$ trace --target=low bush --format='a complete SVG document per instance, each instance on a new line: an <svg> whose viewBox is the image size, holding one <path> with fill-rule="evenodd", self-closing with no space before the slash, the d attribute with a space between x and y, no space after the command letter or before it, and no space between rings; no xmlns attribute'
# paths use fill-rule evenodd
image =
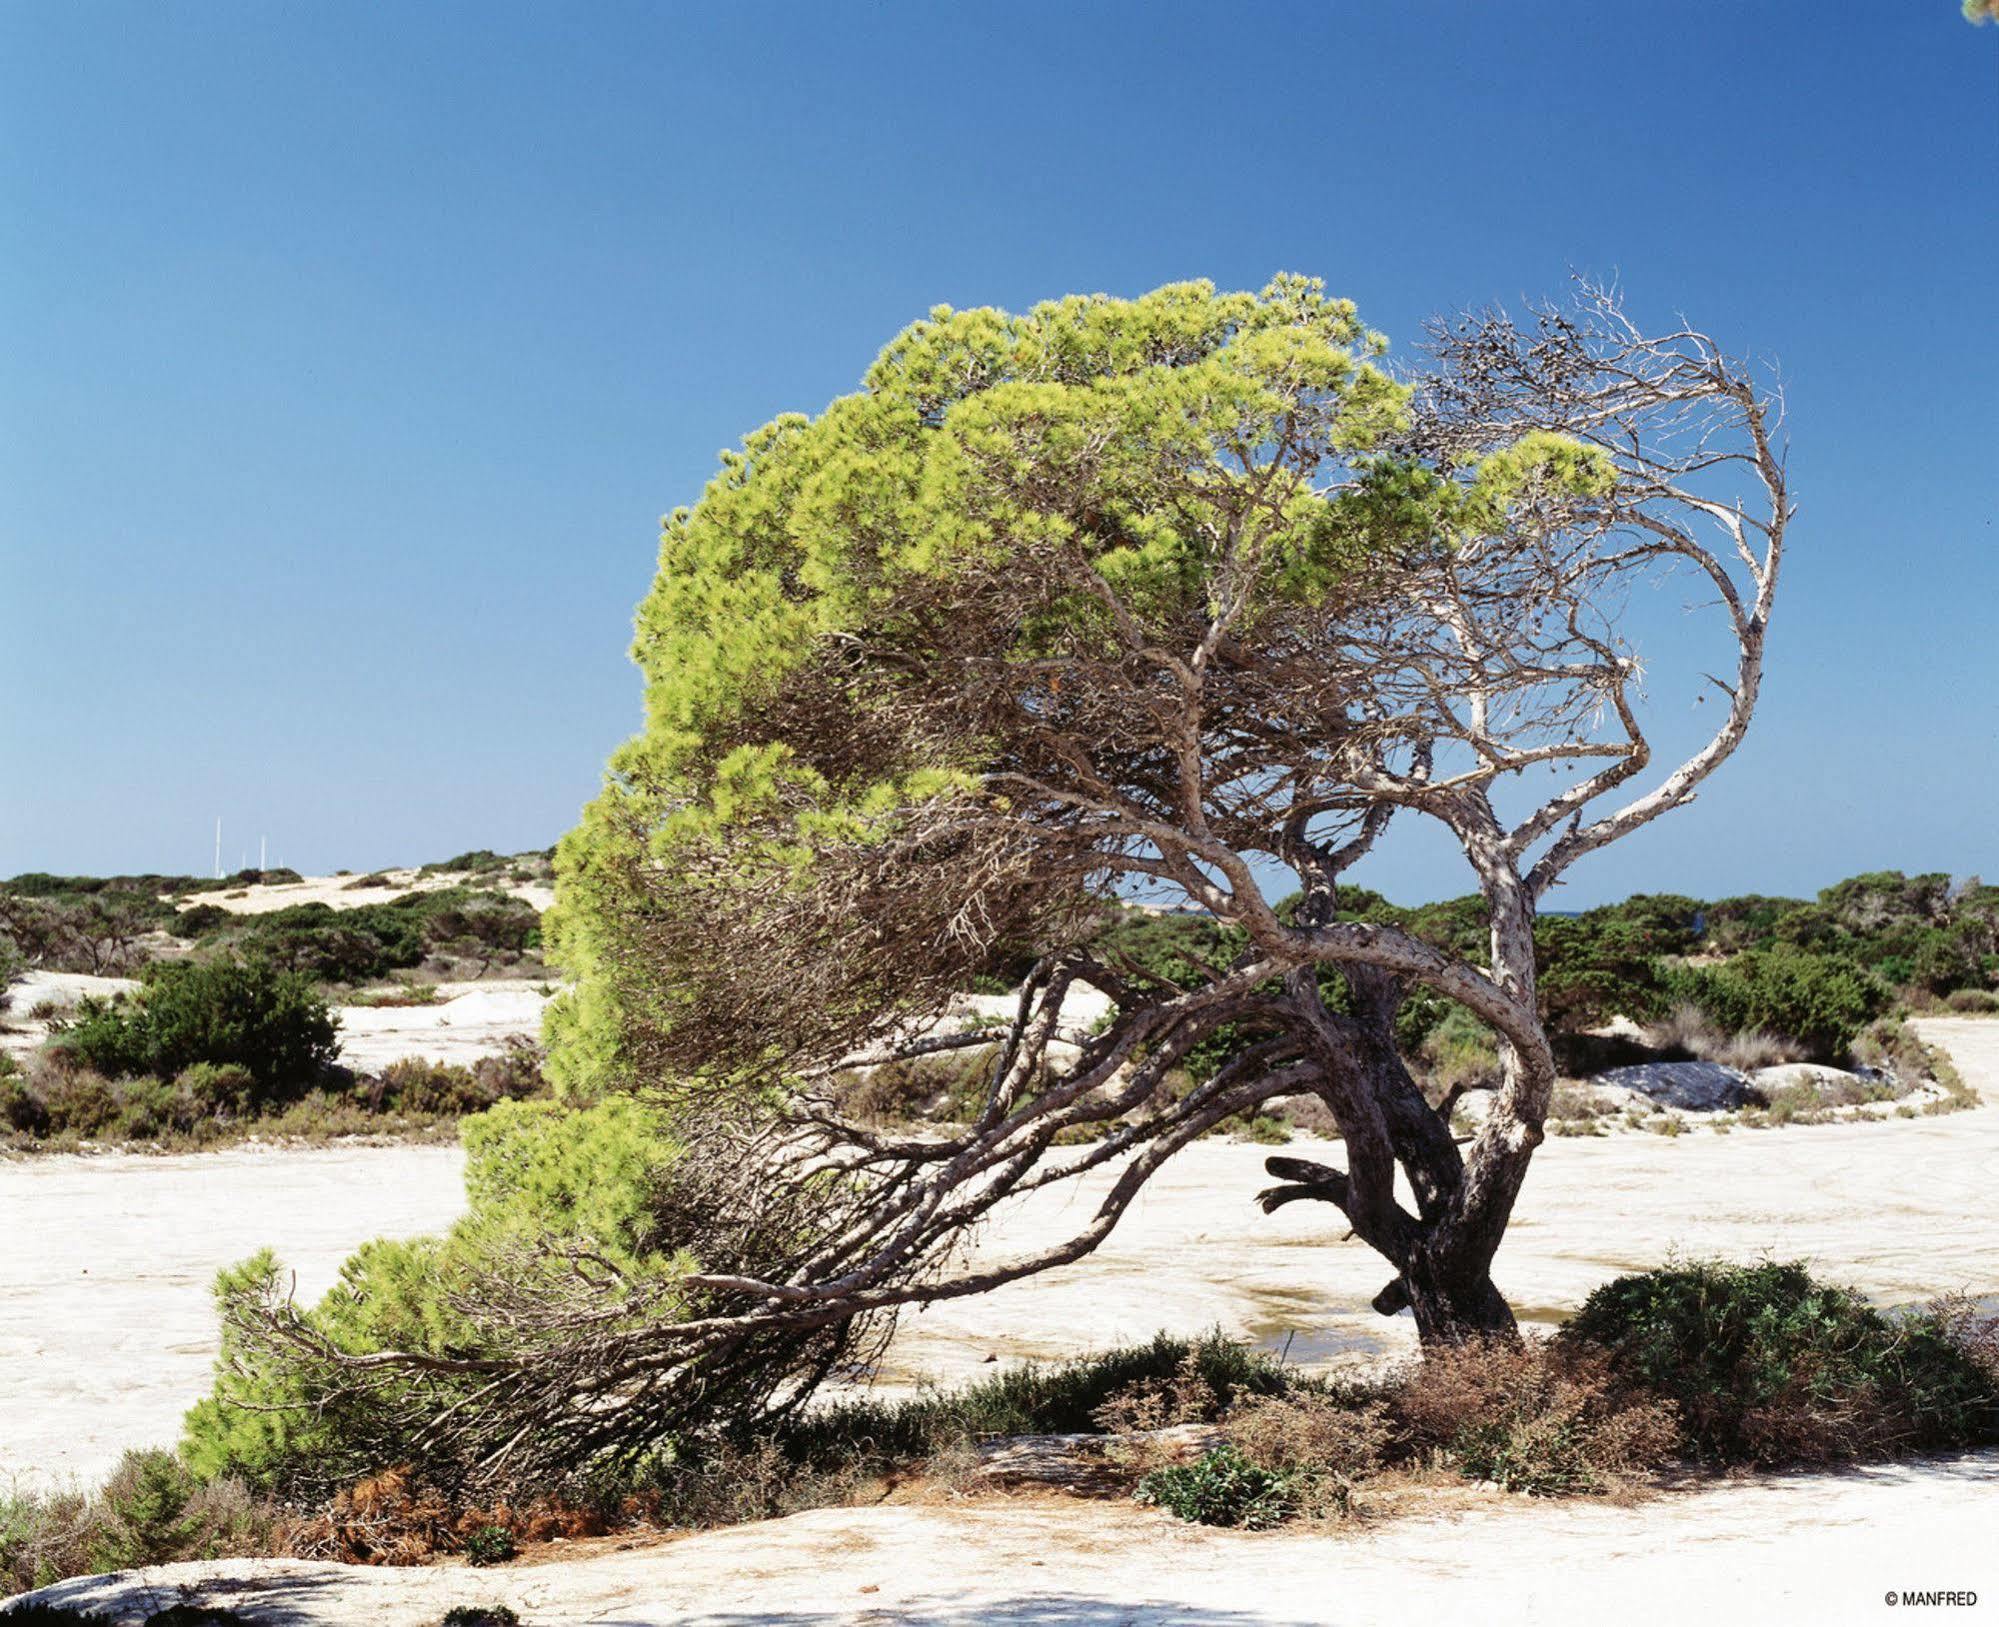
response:
<svg viewBox="0 0 1999 1627"><path fill-rule="evenodd" d="M256 1503L240 1481L226 1477L202 1484L171 1453L137 1450L127 1454L101 1490L90 1496L72 1492L0 1496L0 1584L20 1592L45 1587L71 1576L176 1562L270 1552L277 1526L273 1511Z"/></svg>
<svg viewBox="0 0 1999 1627"><path fill-rule="evenodd" d="M241 1063L203 1061L186 1068L176 1079L176 1085L203 1106L210 1115L227 1117L245 1116L255 1111L261 1095L255 1073Z"/></svg>
<svg viewBox="0 0 1999 1627"><path fill-rule="evenodd" d="M1602 1351L1615 1378L1671 1400L1679 1409L1684 1446L1710 1462L1772 1464L1871 1458L1999 1441L1999 1384L1968 1342L1977 1329L1934 1312L1888 1317L1850 1290L1818 1284L1802 1264L1694 1262L1618 1279L1596 1290L1559 1336L1565 1349Z"/></svg>
<svg viewBox="0 0 1999 1627"><path fill-rule="evenodd" d="M1964 988L1950 993L1944 1002L1947 1009L1953 1013L1978 1015L1999 1014L1999 994L1987 989Z"/></svg>
<svg viewBox="0 0 1999 1627"><path fill-rule="evenodd" d="M967 1441L1017 1434L1086 1432L1099 1427L1104 1407L1147 1386L1177 1389L1186 1402L1167 1422L1210 1422L1242 1398L1283 1393L1287 1385L1285 1371L1274 1359L1213 1332L1191 1342L1161 1334L1149 1342L1058 1365L1023 1364L959 1389L893 1403L865 1402L834 1403L799 1419L787 1433L786 1448L797 1460L818 1465L866 1456L885 1462L919 1460Z"/></svg>
<svg viewBox="0 0 1999 1627"><path fill-rule="evenodd" d="M1679 1435L1674 1409L1654 1394L1616 1382L1609 1361L1600 1354L1532 1339L1477 1341L1428 1353L1394 1385L1389 1404L1413 1445L1440 1451L1465 1477L1497 1483L1503 1489L1540 1495L1569 1495L1615 1491L1635 1475L1677 1455Z"/></svg>
<svg viewBox="0 0 1999 1627"><path fill-rule="evenodd" d="M1949 1112L1979 1104L1978 1092L1966 1082L1946 1054L1922 1041L1910 1023L1891 1016L1875 1021L1857 1037L1852 1047L1853 1061L1891 1077L1900 1092L1906 1092L1922 1084L1932 1084L1943 1092L1942 1097L1925 1105L1924 1112Z"/></svg>
<svg viewBox="0 0 1999 1627"><path fill-rule="evenodd" d="M170 962L148 968L144 984L134 1001L113 1003L87 999L51 1046L63 1056L104 1076L145 1075L172 1079L198 1064L231 1064L247 1071L254 1080L258 1107L302 1095L333 1062L336 1050L334 1017L308 978L259 960L222 959L208 962Z"/></svg>
<svg viewBox="0 0 1999 1627"><path fill-rule="evenodd" d="M26 960L20 953L10 936L0 931L0 1013L8 1009L11 999L11 986L26 973Z"/></svg>
<svg viewBox="0 0 1999 1627"><path fill-rule="evenodd" d="M1259 1467L1232 1444L1223 1444L1189 1465L1176 1465L1154 1470L1140 1481L1136 1495L1139 1502L1161 1507L1190 1522L1254 1530L1267 1529L1280 1523L1299 1509L1294 1476Z"/></svg>
<svg viewBox="0 0 1999 1627"><path fill-rule="evenodd" d="M1324 1393L1301 1387L1286 1395L1257 1397L1236 1406L1224 1423L1229 1442L1256 1468L1287 1477L1294 1506L1303 1514L1342 1517L1355 1511L1358 1486L1381 1470L1398 1433L1385 1402Z"/></svg>
<svg viewBox="0 0 1999 1627"><path fill-rule="evenodd" d="M177 937L186 940L198 940L229 925L238 918L232 912L215 904L198 904L179 911L165 929Z"/></svg>
<svg viewBox="0 0 1999 1627"><path fill-rule="evenodd" d="M439 1627L520 1627L520 1618L511 1608L504 1605L487 1605L483 1606L455 1606L440 1619Z"/></svg>
<svg viewBox="0 0 1999 1627"><path fill-rule="evenodd" d="M504 1563L516 1557L519 1550L512 1533L504 1526L496 1523L487 1523L476 1527L463 1538L463 1552L472 1565L482 1566Z"/></svg>
<svg viewBox="0 0 1999 1627"><path fill-rule="evenodd" d="M1693 1006L1724 1029L1737 1032L1762 1029L1795 1042L1811 1060L1839 1062L1862 1029L1889 1006L1891 991L1874 973L1845 958L1778 944L1765 949L1746 952L1716 966L1673 966L1665 979L1670 997Z"/></svg>
<svg viewBox="0 0 1999 1627"><path fill-rule="evenodd" d="M470 1068L408 1057L384 1066L378 1080L379 1105L417 1114L467 1114L492 1105L495 1098L481 1089Z"/></svg>

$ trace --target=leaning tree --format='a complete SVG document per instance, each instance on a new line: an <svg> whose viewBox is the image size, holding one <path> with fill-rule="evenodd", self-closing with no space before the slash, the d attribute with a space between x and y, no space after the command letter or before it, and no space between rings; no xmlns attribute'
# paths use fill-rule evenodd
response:
<svg viewBox="0 0 1999 1627"><path fill-rule="evenodd" d="M1701 332L1643 333L1602 290L1517 321L1494 311L1433 324L1420 367L1392 369L1383 342L1315 281L1286 276L1254 296L1176 284L1138 299L1068 298L1021 315L940 309L892 342L855 395L756 431L692 506L671 515L634 649L647 678L647 722L562 850L553 944L578 983L551 1016L556 1070L572 1089L664 1092L684 1146L671 1211L694 1260L667 1300L607 1308L600 1286L508 1305L502 1336L456 1371L485 1407L449 1409L466 1451L520 1451L529 1415L552 1465L671 1424L748 1374L760 1405L794 1397L899 1307L980 1292L1087 1256L1163 1163L1220 1122L1291 1096L1322 1100L1341 1133L1329 1163L1274 1157L1261 1207L1323 1201L1386 1263L1378 1310L1410 1310L1426 1344L1512 1328L1490 1268L1546 1119L1556 1069L1536 1001L1537 906L1574 863L1686 802L1741 741L1755 705L1789 509L1773 397ZM1690 577L1732 646L1713 734L1682 762L1654 770L1626 600L1670 577ZM1434 821L1460 849L1489 923L1485 954L1470 957L1342 908L1342 878L1394 819ZM1502 1072L1481 1129L1463 1142L1397 1047L1397 1009L1418 988L1464 1007L1495 1034ZM992 1051L982 1097L962 1124L903 1131L842 1113L843 1069L975 1041ZM1176 898L1232 930L1233 958L1164 972L1106 949L1105 910L1136 892ZM1030 1193L1095 1177L1101 1201L1066 1240L1016 1256L965 1247L983 1220ZM1000 1033L940 1033L942 1005L999 956L1033 966ZM1110 1011L1087 1035L1062 1026L1064 999L1087 987ZM770 1385L771 1352L787 1351L796 1383ZM1192 1054L1219 1060L1187 1088Z"/></svg>

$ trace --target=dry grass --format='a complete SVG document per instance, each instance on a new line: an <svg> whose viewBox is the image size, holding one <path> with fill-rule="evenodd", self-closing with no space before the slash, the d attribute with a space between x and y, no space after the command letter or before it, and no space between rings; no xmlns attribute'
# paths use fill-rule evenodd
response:
<svg viewBox="0 0 1999 1627"><path fill-rule="evenodd" d="M359 1564L400 1565L424 1563L440 1555L461 1553L474 1534L496 1527L518 1543L600 1535L612 1524L603 1510L575 1506L553 1498L519 1505L457 1506L436 1490L422 1485L405 1465L365 1479L337 1495L324 1511L287 1522L277 1531L275 1547L291 1556Z"/></svg>
<svg viewBox="0 0 1999 1627"><path fill-rule="evenodd" d="M1651 1045L1666 1053L1679 1053L1696 1060L1714 1062L1746 1073L1800 1059L1803 1053L1798 1046L1769 1030L1758 1028L1732 1032L1717 1027L1697 1007L1684 1002L1676 1005L1647 1031Z"/></svg>
<svg viewBox="0 0 1999 1627"><path fill-rule="evenodd" d="M0 1494L0 1591L28 1591L73 1576L184 1560L274 1553L278 1516L232 1477L198 1484L168 1452L129 1451L103 1487L94 1493Z"/></svg>
<svg viewBox="0 0 1999 1627"><path fill-rule="evenodd" d="M1351 1518L1365 1510L1357 1495L1362 1485L1383 1472L1397 1436L1397 1427L1383 1401L1355 1404L1343 1398L1306 1391L1294 1395L1254 1398L1235 1409L1224 1423L1227 1437L1251 1464L1290 1477L1295 1507L1307 1517Z"/></svg>
<svg viewBox="0 0 1999 1627"><path fill-rule="evenodd" d="M1428 1353L1395 1384L1387 1403L1410 1445L1448 1460L1467 1477L1494 1482L1504 1489L1544 1495L1629 1493L1645 1474L1675 1459L1681 1447L1675 1407L1657 1396L1619 1386L1603 1356L1532 1339L1477 1341Z"/></svg>

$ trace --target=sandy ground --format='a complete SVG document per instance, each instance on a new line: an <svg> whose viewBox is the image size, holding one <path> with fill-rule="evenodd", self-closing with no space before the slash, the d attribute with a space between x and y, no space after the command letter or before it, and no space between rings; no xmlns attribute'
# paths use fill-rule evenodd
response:
<svg viewBox="0 0 1999 1627"><path fill-rule="evenodd" d="M507 1603L529 1627L590 1623L611 1627L928 1623L964 1627L1321 1627L1399 1622L1564 1623L1876 1623L1897 1613L1902 1589L1975 1590L1985 1610L1999 1587L1999 1453L1946 1462L1834 1474L1747 1478L1626 1508L1492 1496L1454 1516L1398 1519L1358 1529L1240 1534L1193 1526L1124 1505L986 1500L953 1505L833 1509L580 1559L482 1572L453 1566L398 1571L274 1560L179 1566L66 1583L37 1596L102 1610L123 1627L180 1598L232 1606L254 1622L432 1627L451 1606Z"/></svg>
<svg viewBox="0 0 1999 1627"><path fill-rule="evenodd" d="M362 888L352 886L359 877L348 875L303 878L299 883L259 884L240 889L226 887L185 897L183 907L209 903L238 914L260 914L295 905L318 902L338 910L391 901L406 894L474 884L468 874L453 872L422 876L412 867L380 872L392 885ZM479 887L520 897L542 912L553 904L553 889L546 884L513 882L502 877L491 882L479 881Z"/></svg>
<svg viewBox="0 0 1999 1627"><path fill-rule="evenodd" d="M500 1052L510 1038L538 1038L551 985L544 980L510 980L437 984L440 1000L432 1005L397 1007L339 1007L340 1060L349 1067L368 1072L405 1057L463 1064Z"/></svg>
<svg viewBox="0 0 1999 1627"><path fill-rule="evenodd" d="M172 1443L180 1415L205 1389L218 1335L208 1292L217 1270L273 1243L297 1272L301 1294L316 1297L334 1282L340 1264L355 1246L373 1236L417 1234L446 1226L462 1206L458 1148L412 1147L294 1150L247 1147L181 1158L119 1154L41 1157L0 1162L0 1481L96 1483L131 1446Z"/></svg>

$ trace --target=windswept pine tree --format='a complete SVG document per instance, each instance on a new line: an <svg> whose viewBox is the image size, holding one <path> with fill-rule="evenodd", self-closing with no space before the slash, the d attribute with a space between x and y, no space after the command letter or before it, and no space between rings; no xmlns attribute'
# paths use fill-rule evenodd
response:
<svg viewBox="0 0 1999 1627"><path fill-rule="evenodd" d="M552 1014L553 1069L574 1091L661 1098L682 1149L661 1223L692 1265L641 1306L586 1270L568 1291L508 1296L462 1373L321 1347L330 1382L389 1390L430 1451L554 1467L719 1405L788 1406L900 1307L979 1292L1087 1256L1164 1162L1227 1118L1309 1094L1338 1122L1338 1164L1273 1157L1278 1186L1243 1196L1245 1227L1282 1203L1326 1202L1384 1263L1381 1312L1411 1311L1426 1344L1512 1329L1490 1267L1539 1142L1556 1074L1537 991L1536 909L1571 866L1686 802L1741 741L1755 707L1789 511L1773 398L1701 332L1642 333L1599 291L1517 321L1494 311L1433 324L1421 366L1399 371L1351 305L1298 276L1249 294L1179 283L1136 299L1072 297L1020 314L939 309L891 342L855 394L750 434L694 505L670 516L633 651L646 679L646 723L561 851L552 948L577 983ZM1641 664L1618 619L1635 584L1689 578L1733 645L1712 735L1685 761L1655 766L1635 696ZM1342 910L1342 878L1394 820L1433 822L1457 845L1478 900L1482 944L1470 951ZM843 1115L832 1080L855 1063L977 1039L995 1060L961 1126L891 1132ZM1397 1011L1416 990L1462 1007L1496 1035L1502 1078L1481 1130L1465 1144L1418 1086L1397 1042ZM1106 908L1137 890L1209 913L1241 946L1229 959L1162 972L1104 948ZM1071 1235L1028 1254L967 1259L971 1230L1015 1199L1103 1171L1108 1188ZM1031 967L1005 1033L917 1040L953 993L996 964ZM1086 986L1109 1000L1109 1018L1076 1046L1056 1043L1063 999ZM1220 1060L1191 1090L1167 1085L1197 1047Z"/></svg>

